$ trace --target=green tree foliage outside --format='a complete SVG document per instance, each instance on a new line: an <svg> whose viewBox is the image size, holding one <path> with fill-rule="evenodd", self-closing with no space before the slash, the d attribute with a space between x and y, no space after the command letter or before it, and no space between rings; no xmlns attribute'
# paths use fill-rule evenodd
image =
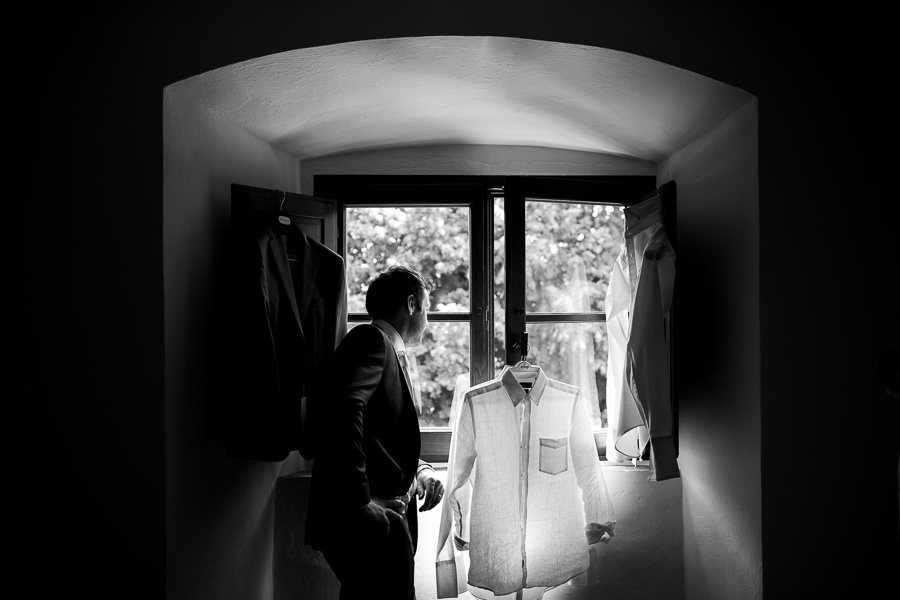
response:
<svg viewBox="0 0 900 600"><path fill-rule="evenodd" d="M432 311L439 313L469 312L470 239L469 212L466 207L356 207L347 209L347 234L348 308L351 313L365 313L365 295L372 278L393 264L403 264L419 270L432 284ZM622 248L624 224L621 210L603 205L528 201L526 205L526 309L529 313L602 311L612 267ZM529 361L540 365L549 377L578 385L590 399L595 411L595 429L604 425L607 343L604 323L548 324L529 324ZM468 384L470 340L468 323L442 322L437 314L431 321L423 344L410 352L415 355L415 377L424 408L419 423L424 427L448 427L454 391ZM504 322L506 279L502 198L495 202L494 259L494 363L497 370L503 366L505 354Z"/></svg>

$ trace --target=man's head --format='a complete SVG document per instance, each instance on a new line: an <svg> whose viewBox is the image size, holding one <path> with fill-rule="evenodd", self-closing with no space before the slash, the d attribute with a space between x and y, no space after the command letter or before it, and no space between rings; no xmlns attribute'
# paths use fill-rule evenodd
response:
<svg viewBox="0 0 900 600"><path fill-rule="evenodd" d="M389 268L374 279L368 289L366 296L366 310L371 318L387 320L400 334L407 346L414 346L420 343L427 325L427 312L430 306L429 291L431 285L415 270L402 266L396 265Z"/></svg>

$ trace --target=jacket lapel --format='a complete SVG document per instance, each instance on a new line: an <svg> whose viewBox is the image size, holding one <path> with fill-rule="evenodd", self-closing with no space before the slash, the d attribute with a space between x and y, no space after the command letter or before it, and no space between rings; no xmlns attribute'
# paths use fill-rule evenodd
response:
<svg viewBox="0 0 900 600"><path fill-rule="evenodd" d="M393 355L393 359L399 376L401 389L405 392L403 395L409 402L415 406L415 402L413 398L411 386L412 382L407 380L406 374L404 373L402 364L399 357L390 335L381 327L376 323L372 324L380 330L381 330L384 337L387 342L389 350L389 353Z"/></svg>
<svg viewBox="0 0 900 600"><path fill-rule="evenodd" d="M303 336L304 334L297 301L294 282L290 268L285 238L281 231L274 227L269 227L269 233L270 245L272 258L279 276L279 281L283 283L284 288L282 291L289 302L292 314L298 328Z"/></svg>
<svg viewBox="0 0 900 600"><path fill-rule="evenodd" d="M298 245L301 251L301 255L299 258L302 270L302 284L298 301L298 306L299 314L301 318L305 317L307 312L314 289L314 283L317 277L317 272L319 265L319 255L315 248L312 246L308 237L302 230L295 230L298 235Z"/></svg>

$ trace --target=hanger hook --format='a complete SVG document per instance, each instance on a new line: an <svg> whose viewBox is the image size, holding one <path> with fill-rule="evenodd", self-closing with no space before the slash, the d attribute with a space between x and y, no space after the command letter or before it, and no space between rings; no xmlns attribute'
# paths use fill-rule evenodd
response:
<svg viewBox="0 0 900 600"><path fill-rule="evenodd" d="M286 197L286 192L283 190L279 189L278 191L282 192L282 197L279 206L279 211L283 211L283 207Z"/></svg>

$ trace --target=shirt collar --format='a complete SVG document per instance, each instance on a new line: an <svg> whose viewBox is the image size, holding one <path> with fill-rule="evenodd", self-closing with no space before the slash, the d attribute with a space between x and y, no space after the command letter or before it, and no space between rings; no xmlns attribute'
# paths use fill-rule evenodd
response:
<svg viewBox="0 0 900 600"><path fill-rule="evenodd" d="M392 344L397 355L405 354L406 349L405 344L402 338L393 326L387 321L383 319L373 319L372 324L381 329L388 337Z"/></svg>
<svg viewBox="0 0 900 600"><path fill-rule="evenodd" d="M533 384L530 392L526 393L514 375L511 368L507 365L501 374L500 379L502 384L506 390L514 406L517 406L528 394L537 406L540 402L540 399L546 386L547 380L542 368L534 366L537 370L537 377Z"/></svg>

